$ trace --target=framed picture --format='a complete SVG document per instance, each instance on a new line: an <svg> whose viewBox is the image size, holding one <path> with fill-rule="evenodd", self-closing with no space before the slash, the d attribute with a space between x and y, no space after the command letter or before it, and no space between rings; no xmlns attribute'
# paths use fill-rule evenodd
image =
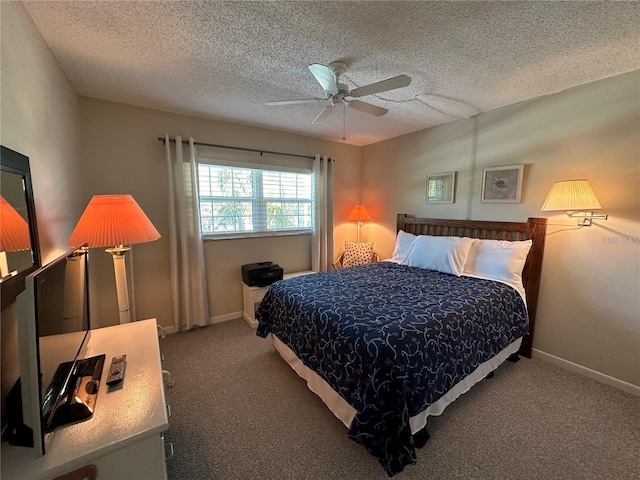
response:
<svg viewBox="0 0 640 480"><path fill-rule="evenodd" d="M481 201L489 203L520 203L523 181L524 165L509 165L505 166L488 167L484 169L483 178Z"/></svg>
<svg viewBox="0 0 640 480"><path fill-rule="evenodd" d="M456 172L446 172L442 173L427 174L426 191L426 203L454 203L455 186Z"/></svg>

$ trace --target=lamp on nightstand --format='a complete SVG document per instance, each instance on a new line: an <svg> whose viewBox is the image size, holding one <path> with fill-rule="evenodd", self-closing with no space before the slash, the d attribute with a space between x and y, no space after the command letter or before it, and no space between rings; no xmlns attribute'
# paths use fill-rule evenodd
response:
<svg viewBox="0 0 640 480"><path fill-rule="evenodd" d="M69 245L75 246L86 244L90 247L112 247L105 250L113 256L120 319L120 323L127 323L131 321L130 315L125 260L125 253L131 249L128 245L150 242L161 238L159 233L130 194L123 195L95 195L87 206L69 240Z"/></svg>
<svg viewBox="0 0 640 480"><path fill-rule="evenodd" d="M371 222L372 219L365 207L362 205L356 205L351 212L346 221L357 222L357 242L360 242L360 228L364 222Z"/></svg>

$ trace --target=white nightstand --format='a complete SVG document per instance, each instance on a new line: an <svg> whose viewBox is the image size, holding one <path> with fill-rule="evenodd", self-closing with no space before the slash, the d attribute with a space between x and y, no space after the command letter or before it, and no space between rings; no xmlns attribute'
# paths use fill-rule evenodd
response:
<svg viewBox="0 0 640 480"><path fill-rule="evenodd" d="M260 287L247 286L243 281L242 285L243 291L243 317L253 328L257 327L258 322L255 318L255 314L260 303L266 294L270 286ZM311 270L304 271L288 273L283 275L283 280L284 280L298 276L310 274L315 272Z"/></svg>

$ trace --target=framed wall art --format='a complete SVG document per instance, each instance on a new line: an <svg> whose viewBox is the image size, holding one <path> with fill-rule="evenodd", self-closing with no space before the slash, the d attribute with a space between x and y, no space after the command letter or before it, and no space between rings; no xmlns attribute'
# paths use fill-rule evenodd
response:
<svg viewBox="0 0 640 480"><path fill-rule="evenodd" d="M426 189L426 203L454 203L455 188L456 172L446 172L442 173L427 174Z"/></svg>
<svg viewBox="0 0 640 480"><path fill-rule="evenodd" d="M483 182L482 187L481 202L492 203L520 203L522 190L523 181L524 165L509 165L484 168L483 173Z"/></svg>

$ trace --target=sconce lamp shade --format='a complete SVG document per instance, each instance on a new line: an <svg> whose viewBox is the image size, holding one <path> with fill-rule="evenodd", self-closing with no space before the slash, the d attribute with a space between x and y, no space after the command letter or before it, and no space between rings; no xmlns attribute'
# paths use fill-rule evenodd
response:
<svg viewBox="0 0 640 480"><path fill-rule="evenodd" d="M95 195L87 206L69 240L69 245L76 246L86 244L90 247L108 247L143 243L160 239L160 234L156 229L130 194L122 195Z"/></svg>
<svg viewBox="0 0 640 480"><path fill-rule="evenodd" d="M31 240L28 223L13 207L13 206L0 195L0 252L10 252L27 250L31 250Z"/></svg>
<svg viewBox="0 0 640 480"><path fill-rule="evenodd" d="M365 207L362 205L356 205L351 212L347 220L351 222L360 222L358 223L367 222L371 222L372 219Z"/></svg>
<svg viewBox="0 0 640 480"><path fill-rule="evenodd" d="M550 191L542 207L541 211L564 211L571 212L585 210L597 210L602 208L592 188L587 180L580 179L578 180L572 180L555 182Z"/></svg>

